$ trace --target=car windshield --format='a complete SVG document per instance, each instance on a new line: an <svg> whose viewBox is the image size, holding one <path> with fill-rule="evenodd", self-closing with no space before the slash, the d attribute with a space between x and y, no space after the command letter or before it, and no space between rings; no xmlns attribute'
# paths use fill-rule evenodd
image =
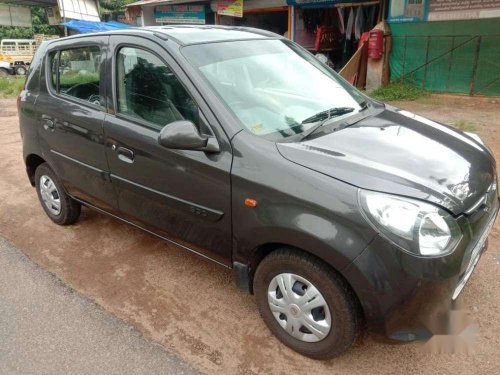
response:
<svg viewBox="0 0 500 375"><path fill-rule="evenodd" d="M302 133L325 119L319 114L328 113L339 119L353 115L362 110L366 98L355 89L341 79L337 75L306 52L292 43L284 40L254 40L225 42L186 46L181 50L189 62L201 72L227 106L248 130L254 134L278 141ZM343 108L353 108L348 111L335 111Z"/></svg>

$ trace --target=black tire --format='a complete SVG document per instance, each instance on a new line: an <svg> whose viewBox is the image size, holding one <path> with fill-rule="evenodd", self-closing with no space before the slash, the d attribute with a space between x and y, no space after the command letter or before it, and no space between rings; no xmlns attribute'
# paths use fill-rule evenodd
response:
<svg viewBox="0 0 500 375"><path fill-rule="evenodd" d="M325 263L310 255L293 249L282 248L272 253L262 260L256 271L254 279L254 290L260 314L272 333L276 336L286 345L300 354L317 359L330 359L341 354L351 347L355 341L360 330L362 319L358 302L352 290L341 276ZM329 332L326 337L317 342L304 342L287 333L278 322L271 311L268 302L268 287L273 278L282 273L292 273L304 278L313 284L319 291L327 303L330 312L332 324Z"/></svg>
<svg viewBox="0 0 500 375"><path fill-rule="evenodd" d="M0 77L8 77L9 75L9 71L7 69L1 68L0 69Z"/></svg>
<svg viewBox="0 0 500 375"><path fill-rule="evenodd" d="M17 66L15 70L17 76L18 75L23 76L27 74L27 67L20 65L22 66Z"/></svg>
<svg viewBox="0 0 500 375"><path fill-rule="evenodd" d="M58 177L46 162L38 166L35 172L35 184L39 200L45 212L54 223L61 225L69 225L75 223L78 219L81 212L81 204L76 201L67 195ZM60 212L56 214L52 212L45 203L42 197L41 186L41 178L44 176L48 176L55 186L57 190L57 194L60 202Z"/></svg>

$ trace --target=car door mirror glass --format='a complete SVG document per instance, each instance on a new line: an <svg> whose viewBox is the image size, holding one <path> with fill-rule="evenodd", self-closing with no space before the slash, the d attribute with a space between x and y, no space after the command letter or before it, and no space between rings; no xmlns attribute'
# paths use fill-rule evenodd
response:
<svg viewBox="0 0 500 375"><path fill-rule="evenodd" d="M212 152L219 152L219 147L215 138L200 134L200 133L196 126L191 121L183 120L179 121L175 121L165 126L161 131L158 140L160 145L167 148L173 149L196 150Z"/></svg>

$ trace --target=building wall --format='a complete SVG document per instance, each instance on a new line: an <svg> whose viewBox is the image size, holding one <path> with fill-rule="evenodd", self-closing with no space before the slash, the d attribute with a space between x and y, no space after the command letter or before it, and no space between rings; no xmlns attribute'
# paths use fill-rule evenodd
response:
<svg viewBox="0 0 500 375"><path fill-rule="evenodd" d="M144 26L153 26L162 25L155 21L155 17L154 12L155 6L144 6L142 7L143 11L143 18Z"/></svg>

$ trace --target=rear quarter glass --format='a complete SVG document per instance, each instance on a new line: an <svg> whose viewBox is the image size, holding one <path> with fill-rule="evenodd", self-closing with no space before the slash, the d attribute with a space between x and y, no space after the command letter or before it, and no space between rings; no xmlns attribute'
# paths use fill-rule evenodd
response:
<svg viewBox="0 0 500 375"><path fill-rule="evenodd" d="M40 72L43 60L46 52L47 42L43 41L40 45L36 51L27 75L25 87L27 91L28 90L33 93L38 93L40 84Z"/></svg>

